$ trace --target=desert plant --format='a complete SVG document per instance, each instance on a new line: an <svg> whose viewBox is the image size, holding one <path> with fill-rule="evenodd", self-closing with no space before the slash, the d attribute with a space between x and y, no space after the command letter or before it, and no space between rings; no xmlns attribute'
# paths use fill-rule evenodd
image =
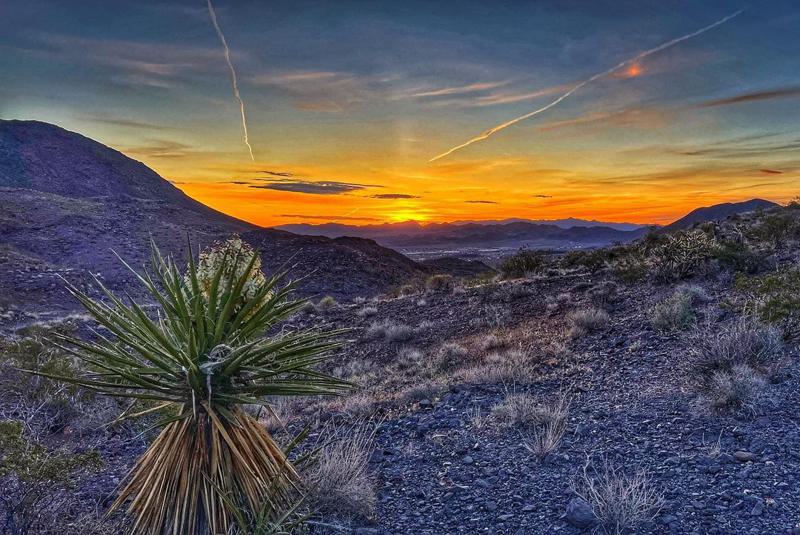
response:
<svg viewBox="0 0 800 535"><path fill-rule="evenodd" d="M470 358L470 354L468 350L458 343L449 342L442 345L437 352L437 366L440 370L445 371L453 370L463 366L469 362Z"/></svg>
<svg viewBox="0 0 800 535"><path fill-rule="evenodd" d="M591 468L588 461L581 473L573 483L573 491L591 505L592 511L605 531L616 535L632 531L653 520L664 504L663 496L652 485L649 477L642 469L628 475L617 467L605 462L600 469Z"/></svg>
<svg viewBox="0 0 800 535"><path fill-rule="evenodd" d="M746 306L758 315L762 321L780 326L787 337L791 338L800 335L800 268L786 268L775 272L752 278L741 276L737 277L736 286L747 294L747 301Z"/></svg>
<svg viewBox="0 0 800 535"><path fill-rule="evenodd" d="M546 264L546 254L540 251L534 251L523 249L513 255L508 257L500 264L499 269L503 276L508 279L521 278L525 277L529 275L541 272L544 268Z"/></svg>
<svg viewBox="0 0 800 535"><path fill-rule="evenodd" d="M390 343L401 342L406 342L412 339L415 333L414 329L408 325L402 324L387 320L382 322L374 322L368 327L365 334L368 339L373 340L381 338Z"/></svg>
<svg viewBox="0 0 800 535"><path fill-rule="evenodd" d="M690 290L684 287L680 287L670 296L657 304L651 311L651 323L655 329L664 332L674 332L687 328L694 322L696 317L693 304L694 298Z"/></svg>
<svg viewBox="0 0 800 535"><path fill-rule="evenodd" d="M335 298L331 296L325 296L317 303L315 307L318 312L326 312L331 310L335 308L338 304Z"/></svg>
<svg viewBox="0 0 800 535"><path fill-rule="evenodd" d="M697 391L715 409L727 409L752 408L766 386L768 378L776 372L784 354L784 347L779 334L774 328L764 326L749 318L742 318L719 332L713 332L709 329L704 329L695 334L691 350L693 361L689 373Z"/></svg>
<svg viewBox="0 0 800 535"><path fill-rule="evenodd" d="M41 533L54 519L63 504L63 490L73 487L78 472L100 468L100 457L95 451L75 454L64 451L51 451L24 433L21 421L0 421L0 497L0 532L15 535L24 535L28 533Z"/></svg>
<svg viewBox="0 0 800 535"><path fill-rule="evenodd" d="M57 336L59 346L87 364L90 371L76 378L38 372L111 396L158 404L131 417L171 407L174 414L158 422L165 427L130 472L112 510L131 500L128 509L134 517L133 533L227 533L235 522L231 504L256 516L268 499L273 510L289 509L294 503L299 476L270 435L242 406L252 404L267 405L266 396L319 395L337 394L350 384L317 371L316 365L330 356L338 332L275 330L276 326L303 307L304 301L290 299L295 284L280 285L286 273L280 273L268 278L256 270L260 256L237 241L217 245L201 257L198 265L190 254L185 275L169 255L165 259L153 243L151 263L155 278L148 272L139 273L128 266L157 305L154 315L133 300L123 301L95 279L106 300L95 299L68 283L67 288L111 336L99 335L88 341L67 335Z"/></svg>
<svg viewBox="0 0 800 535"><path fill-rule="evenodd" d="M455 286L455 280L451 275L445 274L437 274L429 277L426 281L425 286L428 291L433 292L449 292L453 290Z"/></svg>
<svg viewBox="0 0 800 535"><path fill-rule="evenodd" d="M367 518L373 515L377 499L375 489L375 482L369 470L369 461L372 453L376 427L368 422L360 421L352 425L332 429L327 435L330 437L325 444L321 445L308 475L311 491L311 498L316 507L324 514L332 514L342 517L358 517Z"/></svg>
<svg viewBox="0 0 800 535"><path fill-rule="evenodd" d="M577 338L586 334L604 329L610 322L610 316L606 311L596 308L587 308L574 311L568 315L568 320L571 325L569 335L573 338Z"/></svg>
<svg viewBox="0 0 800 535"><path fill-rule="evenodd" d="M666 235L663 242L659 245L654 247L651 256L656 276L659 280L666 281L683 279L693 275L701 275L707 271L707 263L714 255L718 245L712 236L700 230L690 230Z"/></svg>

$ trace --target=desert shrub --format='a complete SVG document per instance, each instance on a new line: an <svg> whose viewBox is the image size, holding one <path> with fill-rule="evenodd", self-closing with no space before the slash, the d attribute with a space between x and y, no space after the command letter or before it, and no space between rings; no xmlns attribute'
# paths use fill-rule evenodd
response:
<svg viewBox="0 0 800 535"><path fill-rule="evenodd" d="M628 283L633 283L642 281L648 276L649 268L645 257L641 254L632 252L618 258L611 262L611 271L614 276L623 282Z"/></svg>
<svg viewBox="0 0 800 535"><path fill-rule="evenodd" d="M651 323L655 329L664 332L674 332L687 328L695 321L696 317L694 307L694 302L695 298L691 290L686 287L679 287L673 294L656 305L652 310L650 315Z"/></svg>
<svg viewBox="0 0 800 535"><path fill-rule="evenodd" d="M716 241L705 232L698 230L692 230L666 235L662 244L654 247L651 254L651 260L654 270L657 279L664 281L680 280L695 275L701 275L707 272L708 262L714 255L716 248Z"/></svg>
<svg viewBox="0 0 800 535"><path fill-rule="evenodd" d="M331 515L341 518L368 518L373 516L377 499L374 479L369 470L369 462L374 446L375 426L365 422L358 422L351 426L334 429L331 437L320 447L307 478L311 491L313 504L323 515Z"/></svg>
<svg viewBox="0 0 800 535"><path fill-rule="evenodd" d="M18 370L28 370L50 375L63 376L75 378L82 370L70 354L52 343L52 338L59 334L65 335L75 332L75 326L67 322L51 326L32 326L18 331L15 337L0 338L0 389L3 393L0 409L7 416L24 422L26 427L39 433L51 433L60 431L81 415L81 411L96 398L89 390L41 375L22 373Z"/></svg>
<svg viewBox="0 0 800 535"><path fill-rule="evenodd" d="M427 291L434 292L452 292L455 286L455 280L451 275L445 274L437 274L427 278L425 285Z"/></svg>
<svg viewBox="0 0 800 535"><path fill-rule="evenodd" d="M730 241L721 241L713 252L713 257L722 265L730 268L737 272L742 272L750 274L756 273L763 268L765 263L764 256L743 243Z"/></svg>
<svg viewBox="0 0 800 535"><path fill-rule="evenodd" d="M404 347L399 350L395 363L398 369L403 370L415 369L424 361L424 354L419 349L408 347Z"/></svg>
<svg viewBox="0 0 800 535"><path fill-rule="evenodd" d="M318 312L327 312L337 307L338 304L335 298L331 296L325 296L317 303L315 307Z"/></svg>
<svg viewBox="0 0 800 535"><path fill-rule="evenodd" d="M468 369L464 371L465 380L476 383L491 383L524 384L535 380L533 360L530 354L521 350L512 349L504 351L491 353L487 355L483 364Z"/></svg>
<svg viewBox="0 0 800 535"><path fill-rule="evenodd" d="M576 338L606 328L610 322L610 317L606 311L596 308L588 308L577 310L570 313L567 318L570 324L570 329L569 333L572 338Z"/></svg>
<svg viewBox="0 0 800 535"><path fill-rule="evenodd" d="M780 213L768 214L761 220L760 224L753 229L753 233L762 240L768 242L777 249L783 248L787 240L791 238L796 238L800 232L800 225L797 217L790 211L786 211Z"/></svg>
<svg viewBox="0 0 800 535"><path fill-rule="evenodd" d="M591 468L588 462L573 483L573 491L590 505L596 518L607 533L618 534L631 532L642 533L640 527L654 519L664 504L663 496L654 488L648 475L642 470L638 470L631 474L627 474L620 468L605 462L600 469Z"/></svg>
<svg viewBox="0 0 800 535"><path fill-rule="evenodd" d="M800 335L800 268L791 267L757 277L749 278L740 275L736 281L737 288L747 294L746 307L756 313L762 321L779 326L788 338L794 338Z"/></svg>
<svg viewBox="0 0 800 535"><path fill-rule="evenodd" d="M604 305L612 302L617 298L619 291L618 285L610 281L605 281L589 288L588 293L587 291L589 297L595 305ZM569 302L568 301L558 300L561 302Z"/></svg>
<svg viewBox="0 0 800 535"><path fill-rule="evenodd" d="M547 255L541 251L533 251L524 249L504 259L500 265L499 270L504 277L508 279L521 278L541 272L546 266Z"/></svg>
<svg viewBox="0 0 800 535"><path fill-rule="evenodd" d="M593 273L597 272L606 267L612 255L608 248L602 248L591 250L578 250L570 251L563 256L562 263L565 267L584 267Z"/></svg>
<svg viewBox="0 0 800 535"><path fill-rule="evenodd" d="M441 346L437 354L437 368L443 371L453 370L469 363L471 357L469 351L458 343L447 342Z"/></svg>
<svg viewBox="0 0 800 535"><path fill-rule="evenodd" d="M387 342L391 343L408 341L413 338L415 333L413 327L388 320L386 321L372 323L366 332L366 337L371 340L382 338Z"/></svg>
<svg viewBox="0 0 800 535"><path fill-rule="evenodd" d="M520 431L524 447L531 453L540 458L544 458L558 447L566 430L567 420L569 409L569 402L565 395L559 394L553 402L543 404L538 422L531 426L527 426Z"/></svg>
<svg viewBox="0 0 800 535"><path fill-rule="evenodd" d="M43 532L56 522L57 516L63 514L62 508L67 498L66 491L72 488L80 472L98 469L101 464L99 455L95 452L75 454L64 451L51 451L25 434L21 421L0 421L0 516L0 532L15 535Z"/></svg>
<svg viewBox="0 0 800 535"><path fill-rule="evenodd" d="M339 344L334 337L341 333L278 329L279 325L303 307L305 301L292 299L293 284L282 285L283 272L267 278L263 273L254 273L260 257L234 241L201 255L199 266L190 255L185 275L171 257L163 257L153 244L151 265L154 273L134 273L158 306L151 316L135 301L123 301L96 281L106 299L95 299L70 284L68 288L98 324L114 334L87 341L71 336L58 336L59 344L72 348L73 354L88 365L103 368L103 373L81 373L78 377L50 376L113 396L159 404L137 415L171 407L174 415L158 422L165 427L130 472L112 510L132 499L129 510L135 520L134 533L226 533L235 528L233 515L244 510L253 518L260 514L267 499L271 510L279 515L295 506L299 474L269 433L242 407L255 404L266 405L269 396L338 394L350 385L316 369Z"/></svg>
<svg viewBox="0 0 800 535"><path fill-rule="evenodd" d="M487 351L500 348L505 345L505 341L495 334L493 333L487 334L481 339L479 344L482 350Z"/></svg>
<svg viewBox="0 0 800 535"><path fill-rule="evenodd" d="M358 317L368 317L373 316L378 313L378 309L373 306L366 306L355 312Z"/></svg>
<svg viewBox="0 0 800 535"><path fill-rule="evenodd" d="M784 345L777 330L760 324L749 318L741 318L717 332L706 329L700 330L693 338L690 351L694 360L689 371L698 393L714 407L736 409L749 406L770 377L777 373L784 355Z"/></svg>

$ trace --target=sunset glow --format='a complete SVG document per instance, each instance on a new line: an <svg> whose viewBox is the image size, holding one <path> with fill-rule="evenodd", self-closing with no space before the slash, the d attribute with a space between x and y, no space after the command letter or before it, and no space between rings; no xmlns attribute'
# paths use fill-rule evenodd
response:
<svg viewBox="0 0 800 535"><path fill-rule="evenodd" d="M800 72L800 57L786 43L796 40L796 27L781 1L756 13L747 11L702 35L636 61L581 88L557 106L436 161L428 160L488 129L539 108L595 73L728 15L730 8L694 3L646 7L602 1L592 8L557 11L547 2L514 4L514 9L494 9L488 4L469 5L455 19L446 7L424 2L406 10L390 3L348 10L345 5L251 3L217 0L214 7L232 57L228 64L204 3L135 3L121 7L93 1L67 8L57 3L25 7L21 1L3 23L1 66L8 75L0 91L1 118L41 119L87 135L147 164L192 197L219 210L260 225L332 221L353 224L407 221L433 222L514 218L549 219L568 217L646 223L667 223L697 206L760 197L783 203L795 197L800 170L795 130L800 117L794 73ZM243 143L239 102L232 98L228 67L235 63L254 161ZM106 21L102 36L82 25L88 15Z"/></svg>

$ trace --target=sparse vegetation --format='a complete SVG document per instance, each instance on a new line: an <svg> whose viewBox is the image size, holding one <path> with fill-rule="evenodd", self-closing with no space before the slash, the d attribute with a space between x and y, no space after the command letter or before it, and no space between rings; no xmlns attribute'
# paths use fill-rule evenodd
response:
<svg viewBox="0 0 800 535"><path fill-rule="evenodd" d="M290 299L292 284L280 287L282 273L268 279L261 273L254 273L260 258L253 250L235 241L220 244L203 254L198 265L191 256L185 275L170 257L163 258L153 244L152 259L155 281L150 274L135 274L160 308L155 321L137 303L121 301L96 280L107 300L96 300L72 285L68 287L97 323L116 335L116 339L101 338L89 341L61 334L57 341L89 366L104 373L84 372L77 377L38 371L39 375L90 388L108 395L155 402L157 408L175 407L174 416L162 421L163 431L134 467L112 508L116 509L131 499L129 510L135 520L133 533L192 532L224 533L234 528L234 511L246 511L248 516L257 518L267 499L276 514L294 507L298 474L271 436L241 406L264 402L265 397L278 395L337 394L349 385L315 368L337 346L332 333L299 331L265 336L266 332L299 310L305 302ZM132 415L152 413L151 407Z"/></svg>
<svg viewBox="0 0 800 535"><path fill-rule="evenodd" d="M573 338L578 338L587 334L601 330L607 327L610 322L610 317L606 311L596 308L587 308L571 312L568 316L568 320L570 324L569 335Z"/></svg>
<svg viewBox="0 0 800 535"><path fill-rule="evenodd" d="M410 341L414 336L414 329L408 325L396 323L391 321L384 321L372 323L366 332L366 338L373 340L383 338L387 343L404 342Z"/></svg>
<svg viewBox="0 0 800 535"><path fill-rule="evenodd" d="M80 472L97 470L101 465L99 454L92 451L76 454L59 451L51 451L25 433L22 422L0 420L0 517L0 532L12 535L25 535L29 533L40 533L52 526L65 505L68 497L65 491L72 488Z"/></svg>
<svg viewBox="0 0 800 535"><path fill-rule="evenodd" d="M331 296L325 296L317 303L315 307L317 311L323 313L332 310L338 306L336 299Z"/></svg>
<svg viewBox="0 0 800 535"><path fill-rule="evenodd" d="M522 438L523 446L530 452L541 459L557 448L564 434L569 410L569 402L564 394L559 394L551 403L544 403L527 394L521 393L513 393L506 396L504 400L492 408L492 416L504 424L517 428Z"/></svg>
<svg viewBox="0 0 800 535"><path fill-rule="evenodd" d="M747 295L747 301L745 307L758 315L762 321L779 326L787 338L796 338L800 333L800 269L793 267L784 269L758 277L750 278L742 276L737 278L737 287Z"/></svg>
<svg viewBox="0 0 800 535"><path fill-rule="evenodd" d="M323 515L329 515L345 519L354 517L369 518L373 516L377 500L374 480L369 470L369 460L373 450L375 426L369 422L357 422L349 426L340 427L324 435L330 437L320 448L308 477L308 482L312 491L312 502Z"/></svg>
<svg viewBox="0 0 800 535"><path fill-rule="evenodd" d="M443 274L437 274L427 278L425 285L426 289L430 292L439 292L444 293L453 291L455 287L455 280L451 275Z"/></svg>
<svg viewBox="0 0 800 535"><path fill-rule="evenodd" d="M547 257L544 252L524 249L504 259L498 268L504 278L511 279L522 278L542 272L546 266L547 262Z"/></svg>
<svg viewBox="0 0 800 535"><path fill-rule="evenodd" d="M690 372L699 394L713 409L730 410L746 409L755 410L756 403L768 382L768 378L777 372L784 355L784 347L779 334L774 328L764 326L749 318L743 318L733 323L720 332L713 332L706 328L698 332L694 338L691 351L695 359Z"/></svg>
<svg viewBox="0 0 800 535"><path fill-rule="evenodd" d="M664 505L663 495L654 488L648 475L642 470L638 470L629 475L621 469L605 461L600 469L594 469L587 463L573 485L573 490L590 505L595 516L606 533L617 535L630 532L635 532L648 522L652 521Z"/></svg>
<svg viewBox="0 0 800 535"><path fill-rule="evenodd" d="M694 295L685 287L679 287L672 295L657 304L651 311L651 323L655 329L664 332L674 332L688 328L695 321L696 317L694 306Z"/></svg>

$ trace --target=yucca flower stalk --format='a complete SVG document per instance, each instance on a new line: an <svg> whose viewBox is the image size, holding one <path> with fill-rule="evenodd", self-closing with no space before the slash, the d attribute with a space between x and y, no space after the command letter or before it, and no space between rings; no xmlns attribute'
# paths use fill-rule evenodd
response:
<svg viewBox="0 0 800 535"><path fill-rule="evenodd" d="M279 331L276 326L300 309L306 302L290 298L295 284L280 285L286 272L266 278L258 268L260 256L241 241L217 245L211 255L201 254L202 270L191 256L184 274L170 256L164 257L153 243L151 264L154 275L129 267L157 305L152 313L131 299L123 301L95 279L106 299L95 299L68 283L68 288L102 328L91 341L60 335L56 343L87 364L90 371L78 378L54 377L108 395L149 403L150 408L126 416L137 416L163 410L172 410L172 415L159 421L164 429L133 467L111 511L129 501L128 511L134 518L133 532L145 534L223 534L233 530L242 511L253 516L264 510L287 511L296 505L299 477L279 446L259 422L242 409L246 405L264 405L266 396L331 395L348 388L350 384L316 370L318 364L329 357L341 332Z"/></svg>

